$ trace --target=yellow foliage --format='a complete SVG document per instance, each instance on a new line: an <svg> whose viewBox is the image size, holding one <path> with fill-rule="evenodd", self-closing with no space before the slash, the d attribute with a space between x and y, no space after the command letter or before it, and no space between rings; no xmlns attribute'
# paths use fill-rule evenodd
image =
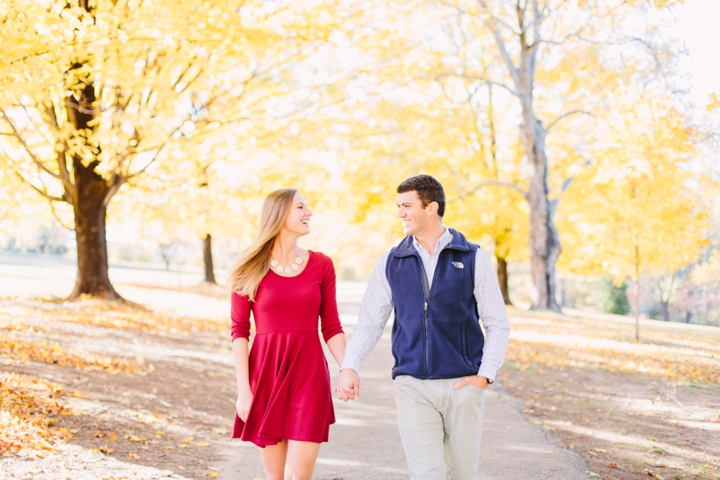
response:
<svg viewBox="0 0 720 480"><path fill-rule="evenodd" d="M144 374L148 371L142 368L137 361L124 358L120 358L83 352L71 353L56 343L46 342L34 342L17 339L12 336L0 335L0 346L4 354L14 359L21 360L29 360L64 366L73 366L80 369L93 370L102 370L114 374L121 373Z"/></svg>
<svg viewBox="0 0 720 480"><path fill-rule="evenodd" d="M590 368L605 369L619 373L638 374L675 381L687 381L720 383L720 353L717 332L697 331L687 327L667 326L644 326L646 342L635 343L631 323L600 319L569 317L556 315L539 317L529 313L510 313L512 332L506 358L522 369L540 366L563 368Z"/></svg>
<svg viewBox="0 0 720 480"><path fill-rule="evenodd" d="M710 101L707 106L707 109L710 111L715 110L720 108L720 95L716 94L717 93L713 93L711 94L710 95Z"/></svg>
<svg viewBox="0 0 720 480"><path fill-rule="evenodd" d="M593 152L593 162L579 173L567 193L567 198L561 208L565 224L571 224L583 240L572 245L563 252L564 262L571 270L588 273L610 273L619 284L628 277L637 278L646 272L654 274L672 273L696 260L707 243L708 218L707 209L698 191L702 178L685 166L694 154L695 134L682 114L674 109L669 99L640 92L617 97L617 103L606 119L599 122L597 142Z"/></svg>
<svg viewBox="0 0 720 480"><path fill-rule="evenodd" d="M206 331L225 333L228 328L228 323L223 319L176 316L148 311L144 309L121 304L112 304L107 302L89 299L83 299L71 305L58 305L50 302L47 306L36 306L31 304L15 307L11 315L5 312L0 312L0 325L16 325L16 329L25 329L32 328L37 331L43 327L22 323L22 318L32 318L54 322L59 321L71 323L91 325L122 330L132 330L147 333L169 332L173 333L180 332L188 333Z"/></svg>
<svg viewBox="0 0 720 480"><path fill-rule="evenodd" d="M54 441L71 435L54 426L57 421L52 417L65 413L64 407L57 403L57 399L64 394L62 386L42 379L0 371L0 454L7 452L16 453L24 449L51 449Z"/></svg>
<svg viewBox="0 0 720 480"><path fill-rule="evenodd" d="M9 53L0 60L0 170L13 173L13 193L20 188L15 178L22 178L27 192L36 191L52 203L71 205L69 219L88 214L87 202L102 212L122 186L166 189L171 181L183 181L181 173L196 173L193 167L223 158L232 162L254 162L258 168L267 160L256 155L263 148L282 156L281 148L270 148L288 140L291 120L305 107L314 87L308 82L301 86L300 66L337 28L336 3L317 1L278 3L259 0L232 0L218 3L187 0L163 0L148 2L104 0L84 2L0 0L0 43ZM97 248L78 240L78 248L94 257ZM212 217L213 206L224 205L221 198L213 205L206 205L202 215ZM141 184L144 174L152 174L157 181ZM227 225L231 222L219 218L215 224ZM88 224L82 218L75 226ZM200 194L199 203L209 196ZM0 176L2 186L9 184ZM247 184L256 186L248 176Z"/></svg>

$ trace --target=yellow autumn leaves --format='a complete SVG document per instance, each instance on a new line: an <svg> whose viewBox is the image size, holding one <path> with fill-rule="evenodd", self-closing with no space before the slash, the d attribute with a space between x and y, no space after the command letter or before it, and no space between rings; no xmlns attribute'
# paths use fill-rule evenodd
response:
<svg viewBox="0 0 720 480"><path fill-rule="evenodd" d="M635 343L632 337L632 324L627 321L602 320L555 315L526 313L513 310L511 314L512 333L507 352L507 358L521 370L540 367L563 368L598 369L619 373L642 375L675 382L696 382L720 384L720 334L709 327L675 331L672 325L644 326L646 343Z"/></svg>
<svg viewBox="0 0 720 480"><path fill-rule="evenodd" d="M144 375L153 371L154 367L141 358L119 357L63 347L48 338L53 335L46 325L71 324L146 332L190 333L203 331L222 332L228 327L220 320L214 319L180 317L150 312L142 309L96 301L81 301L70 306L46 302L20 302L4 299L14 304L6 307L0 313L0 349L6 364L36 362L91 371L102 371L112 374ZM60 384L37 378L0 371L0 453L16 453L23 449L50 449L57 439L68 439L73 436L66 429L57 426L57 417L79 413L57 402L63 396L86 398L78 392L67 393ZM111 448L104 446L98 452L110 453ZM208 446L207 442L197 442L197 446Z"/></svg>
<svg viewBox="0 0 720 480"><path fill-rule="evenodd" d="M60 438L72 438L67 430L55 427L56 421L52 417L70 412L58 403L58 398L66 394L61 385L41 379L7 372L0 372L0 456L9 453L16 453L24 448L43 449L51 449L52 442Z"/></svg>

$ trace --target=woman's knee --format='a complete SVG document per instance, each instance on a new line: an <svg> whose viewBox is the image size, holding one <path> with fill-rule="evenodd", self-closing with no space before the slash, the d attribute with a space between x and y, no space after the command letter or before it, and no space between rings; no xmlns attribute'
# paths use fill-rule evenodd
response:
<svg viewBox="0 0 720 480"><path fill-rule="evenodd" d="M284 480L312 480L312 473L313 469L312 468L308 471L302 468L296 469L290 468L286 468Z"/></svg>

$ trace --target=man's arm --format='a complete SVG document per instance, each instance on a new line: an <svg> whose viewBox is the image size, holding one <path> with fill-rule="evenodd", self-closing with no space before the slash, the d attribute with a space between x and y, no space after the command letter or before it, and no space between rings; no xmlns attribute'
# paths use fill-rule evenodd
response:
<svg viewBox="0 0 720 480"><path fill-rule="evenodd" d="M497 370L502 366L510 330L506 309L489 254L482 250L478 250L476 256L474 293L478 307L478 313L485 326L486 335L481 364L478 375L494 381Z"/></svg>
<svg viewBox="0 0 720 480"><path fill-rule="evenodd" d="M358 374L362 362L369 354L377 344L383 332L393 308L391 291L385 272L388 252L381 257L372 273L358 313L358 321L353 331L345 350L345 355L341 367L337 385L338 393L342 399L351 398L359 398L360 381Z"/></svg>

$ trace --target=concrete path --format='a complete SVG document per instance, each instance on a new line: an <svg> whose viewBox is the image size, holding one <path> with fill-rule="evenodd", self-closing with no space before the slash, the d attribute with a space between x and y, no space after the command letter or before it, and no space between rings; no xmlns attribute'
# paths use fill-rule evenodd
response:
<svg viewBox="0 0 720 480"><path fill-rule="evenodd" d="M392 381L390 375L393 360L390 351L390 325L376 348L363 364L360 374L364 385L360 400L345 403L335 400L337 423L330 428L330 442L322 445L313 478L320 480L383 480L408 479L409 475L397 427ZM522 412L524 405L497 382L486 390L486 406L481 454L481 480L588 480L587 464L576 452L558 448L562 442L549 431L529 422ZM258 450L251 444L235 442L237 446L228 451L228 461L222 466L220 478L243 480L265 479ZM339 285L339 299L345 333L351 333L356 320L357 306L362 292L353 290L352 286ZM328 354L333 384L337 374L337 366Z"/></svg>

